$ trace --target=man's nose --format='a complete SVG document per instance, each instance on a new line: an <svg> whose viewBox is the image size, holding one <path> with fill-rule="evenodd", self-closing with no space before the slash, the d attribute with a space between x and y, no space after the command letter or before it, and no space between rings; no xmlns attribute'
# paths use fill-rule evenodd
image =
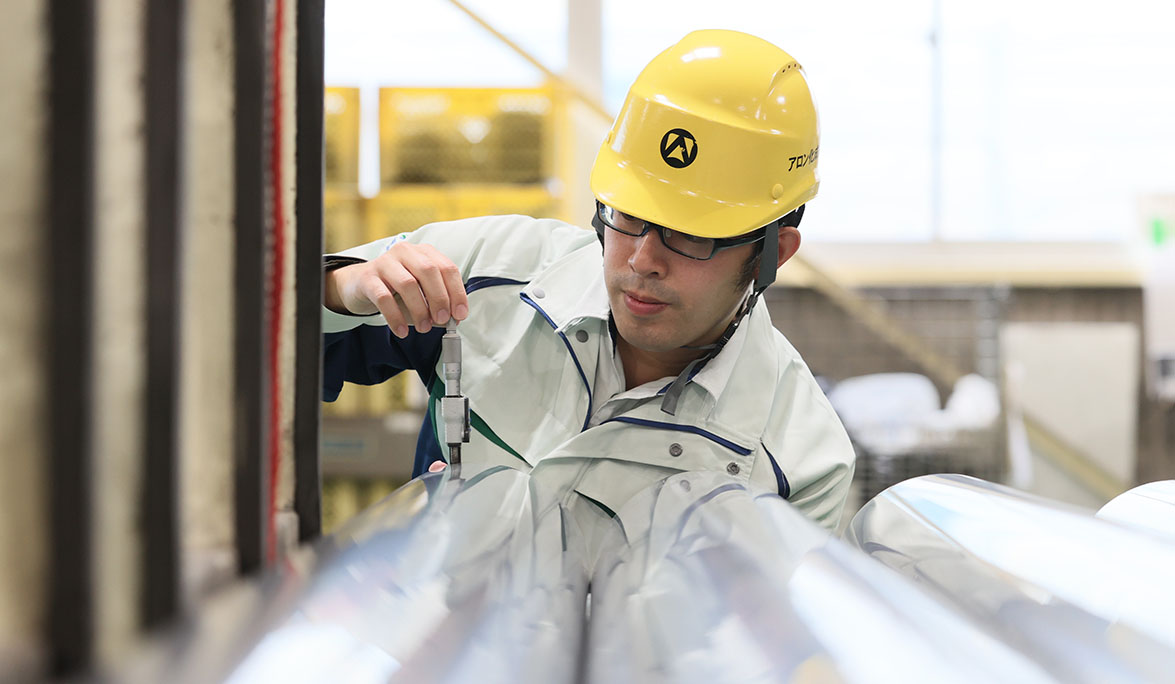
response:
<svg viewBox="0 0 1175 684"><path fill-rule="evenodd" d="M656 230L649 230L646 234L636 239L633 251L629 260L630 267L637 273L644 276L661 276L665 275L669 250L664 245Z"/></svg>

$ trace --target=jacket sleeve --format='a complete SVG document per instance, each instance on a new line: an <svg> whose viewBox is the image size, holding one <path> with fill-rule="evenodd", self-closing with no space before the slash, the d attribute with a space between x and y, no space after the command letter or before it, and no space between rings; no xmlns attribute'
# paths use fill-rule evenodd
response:
<svg viewBox="0 0 1175 684"><path fill-rule="evenodd" d="M378 384L404 370L417 370L426 385L430 384L440 352L440 344L444 329L435 327L426 334L411 333L404 341L395 337L386 326L361 325L350 330L324 334L323 401L336 401L344 382L365 385Z"/></svg>
<svg viewBox="0 0 1175 684"><path fill-rule="evenodd" d="M429 224L412 232L382 239L341 252L338 256L354 257L366 261L374 259L401 241L432 245L455 262L467 284L474 278L495 277L527 281L558 258L594 239L594 234L559 221L518 216L495 216ZM435 327L423 335L412 330L404 341L391 334L382 315L359 316L340 314L323 308L324 349L323 400L335 401L344 382L369 385L381 382L403 370L417 370L426 384L431 382L439 356L443 329ZM470 319L478 314L471 306Z"/></svg>
<svg viewBox="0 0 1175 684"><path fill-rule="evenodd" d="M772 428L770 435L765 435L764 445L777 455L790 487L788 501L807 517L834 532L840 521L855 467L855 453L845 429L805 364L797 358L792 360L785 372L785 380L776 399L769 424Z"/></svg>

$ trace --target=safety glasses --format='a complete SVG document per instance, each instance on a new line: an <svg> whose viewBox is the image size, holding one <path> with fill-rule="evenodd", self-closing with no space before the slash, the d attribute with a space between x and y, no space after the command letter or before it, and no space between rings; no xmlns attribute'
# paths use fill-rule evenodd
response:
<svg viewBox="0 0 1175 684"><path fill-rule="evenodd" d="M700 260L710 260L718 251L759 241L764 238L765 231L760 229L744 235L730 238L706 238L694 236L631 216L602 203L597 200L596 218L592 223L601 237L605 226L625 235L636 237L643 236L651 229L656 231L662 242L671 251L691 259Z"/></svg>

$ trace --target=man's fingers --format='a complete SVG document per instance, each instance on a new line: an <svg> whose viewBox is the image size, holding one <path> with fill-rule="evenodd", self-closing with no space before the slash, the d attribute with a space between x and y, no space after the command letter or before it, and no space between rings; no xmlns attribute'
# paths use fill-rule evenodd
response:
<svg viewBox="0 0 1175 684"><path fill-rule="evenodd" d="M438 461L431 463L428 469L428 472L438 472L442 470L448 466L444 461Z"/></svg>
<svg viewBox="0 0 1175 684"><path fill-rule="evenodd" d="M459 321L464 319L468 314L468 300L460 271L454 263L438 251L437 255L441 260L439 268L448 297L450 306L449 313Z"/></svg>
<svg viewBox="0 0 1175 684"><path fill-rule="evenodd" d="M431 320L428 305L416 279L398 260L384 261L380 266L380 276L384 283L399 297L407 311L407 323L416 327L418 332L427 332L431 327Z"/></svg>
<svg viewBox="0 0 1175 684"><path fill-rule="evenodd" d="M373 273L364 280L363 289L368 299L375 304L391 329L396 336L402 339L408 335L408 323L411 319L406 317L401 303L383 280Z"/></svg>
<svg viewBox="0 0 1175 684"><path fill-rule="evenodd" d="M422 247L405 254L402 262L404 266L417 281L427 303L427 320L418 320L418 329L427 330L432 323L442 325L446 323L450 314L450 299L437 257L441 256L434 249Z"/></svg>
<svg viewBox="0 0 1175 684"><path fill-rule="evenodd" d="M408 326L415 326L418 332L428 332L434 325L443 326L451 317L462 321L468 314L468 301L459 270L451 260L432 246L401 243L394 246L369 264L373 267L364 277L362 292L382 313L394 333L402 339L408 335Z"/></svg>

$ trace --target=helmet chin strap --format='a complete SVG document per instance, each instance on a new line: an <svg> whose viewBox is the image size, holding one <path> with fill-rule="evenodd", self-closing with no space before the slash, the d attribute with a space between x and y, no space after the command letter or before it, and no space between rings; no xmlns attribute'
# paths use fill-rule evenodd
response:
<svg viewBox="0 0 1175 684"><path fill-rule="evenodd" d="M752 290L743 301L733 319L715 343L694 347L688 346L682 347L705 352L689 363L675 379L665 392L660 409L670 415L674 415L682 392L689 381L708 361L716 356L733 336L744 318L752 311L761 295L775 280L777 268L778 246L780 228L786 226L797 227L804 212L804 205L765 227L765 236L759 254L758 273Z"/></svg>

